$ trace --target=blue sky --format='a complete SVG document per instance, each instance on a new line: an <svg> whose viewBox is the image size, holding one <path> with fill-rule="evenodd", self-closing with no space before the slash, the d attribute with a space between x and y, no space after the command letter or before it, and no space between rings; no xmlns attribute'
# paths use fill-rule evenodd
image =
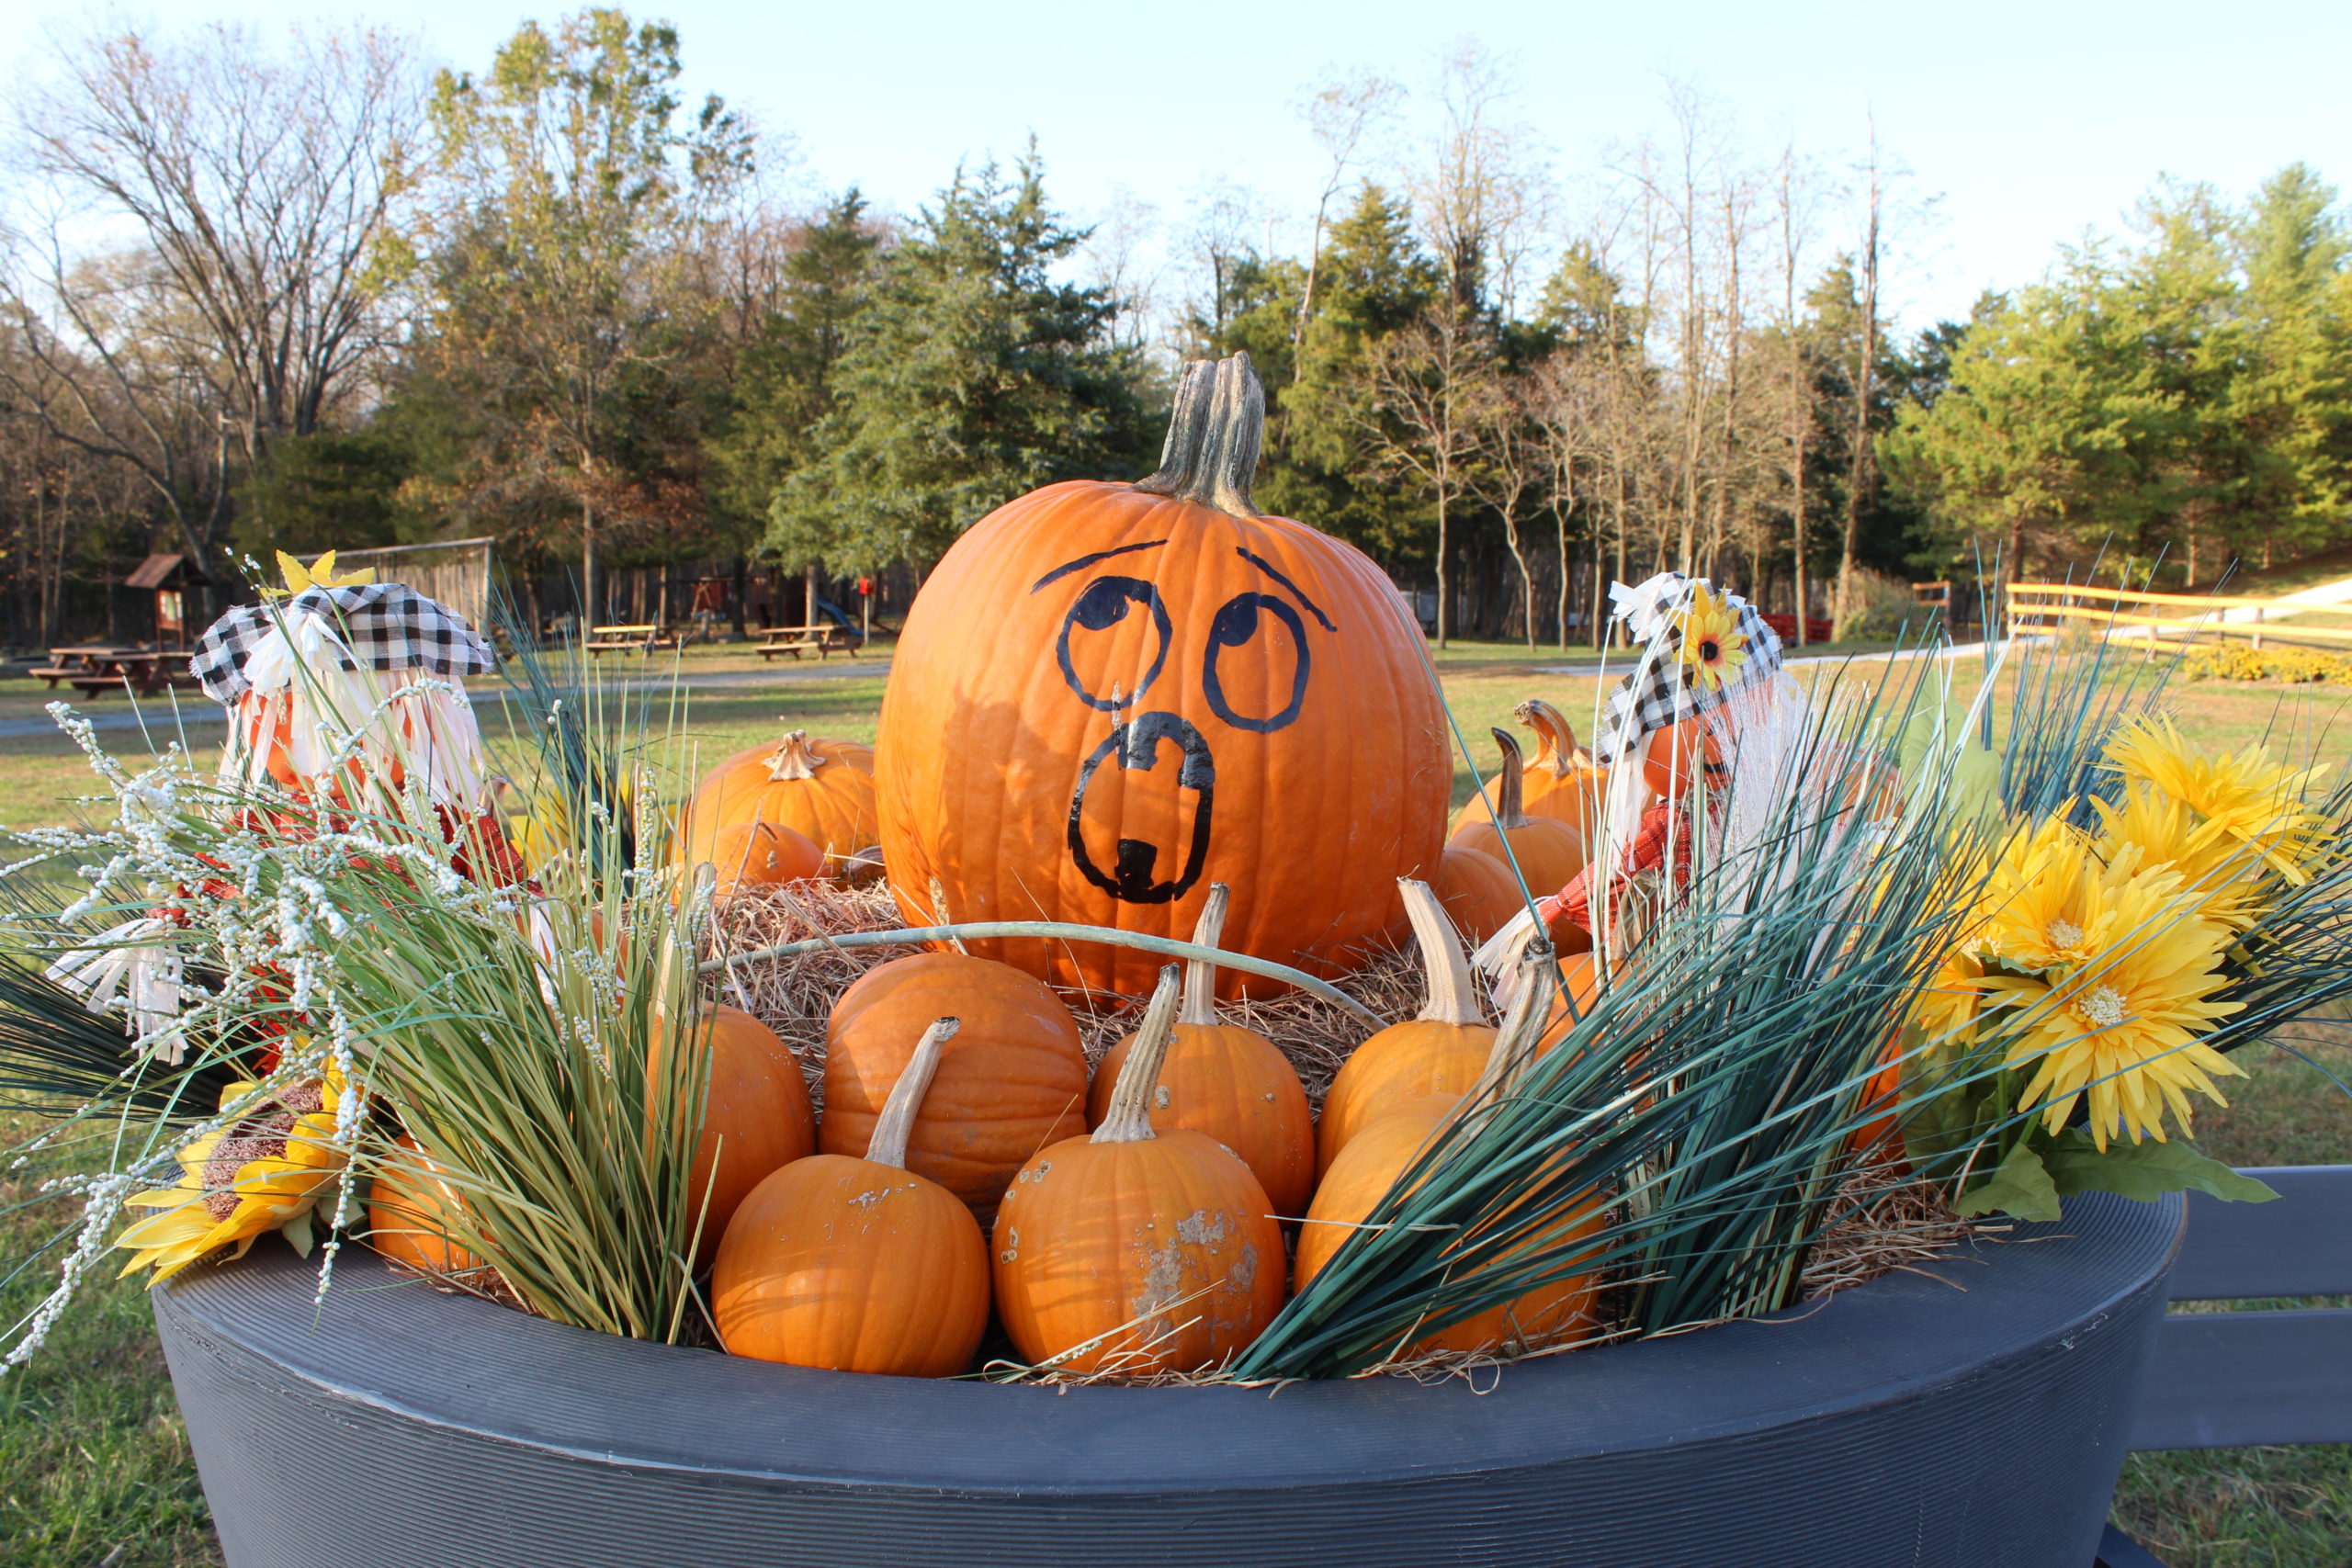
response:
<svg viewBox="0 0 2352 1568"><path fill-rule="evenodd" d="M1983 0L1968 6L1701 0L1607 6L1567 0L1487 0L1476 7L1360 0L1343 6L1207 0L1152 6L1012 0L993 6L903 0L816 5L674 0L630 8L679 25L694 91L718 90L798 143L803 178L828 188L856 180L885 206L909 209L944 182L959 157L1013 153L1035 132L1055 196L1074 215L1097 216L1130 191L1173 230L1206 181L1227 177L1279 208L1311 209L1322 166L1296 111L1306 87L1328 70L1369 67L1421 89L1450 43L1472 36L1510 62L1519 84L1515 110L1549 151L1573 214L1612 143L1665 129L1665 80L1687 81L1715 102L1759 161L1788 136L1831 164L1850 164L1872 114L1888 157L1907 168L1894 307L1909 325L1963 310L1981 287L2030 280L2088 225L2111 230L2160 174L2214 182L2233 196L2298 157L2335 181L2352 178L2352 103L2340 79L2352 52L2352 7L2339 4L2128 5ZM273 28L299 17L377 19L415 31L440 62L480 66L519 18L560 12L505 0L423 0L345 8L320 0L177 0L117 17L179 22L236 17ZM0 71L28 69L51 28L82 26L92 8L58 0L12 0L18 25L0 33Z"/></svg>

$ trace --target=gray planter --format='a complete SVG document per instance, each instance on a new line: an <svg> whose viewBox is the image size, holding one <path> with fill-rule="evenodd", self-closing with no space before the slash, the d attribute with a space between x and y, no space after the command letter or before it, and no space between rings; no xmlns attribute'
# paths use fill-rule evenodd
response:
<svg viewBox="0 0 2352 1568"><path fill-rule="evenodd" d="M1038 1389L813 1372L603 1337L402 1282L368 1253L347 1251L323 1310L312 1306L313 1270L279 1247L158 1288L153 1306L208 1495L232 1568L643 1568L647 1565L1078 1564L1559 1564L1710 1568L2089 1568L2182 1225L2182 1206L2093 1196L2070 1201L2065 1217L1773 1319L1578 1353L1507 1370L1492 1392L1374 1379L1245 1390Z"/></svg>

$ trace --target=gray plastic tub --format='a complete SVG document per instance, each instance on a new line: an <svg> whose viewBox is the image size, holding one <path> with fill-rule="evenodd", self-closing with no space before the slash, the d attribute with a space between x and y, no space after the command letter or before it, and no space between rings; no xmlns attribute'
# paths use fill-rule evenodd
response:
<svg viewBox="0 0 2352 1568"><path fill-rule="evenodd" d="M807 1371L600 1336L404 1282L368 1253L346 1250L323 1309L313 1307L313 1269L274 1243L239 1265L188 1274L153 1293L155 1314L228 1562L237 1568L635 1568L645 1565L1085 1564L1576 1564L1604 1568L2086 1568L2093 1559L2182 1224L2182 1205L2091 1196L2069 1201L2065 1216L1771 1319L1577 1353L1506 1370L1491 1390L1374 1379L1244 1390L1043 1389Z"/></svg>

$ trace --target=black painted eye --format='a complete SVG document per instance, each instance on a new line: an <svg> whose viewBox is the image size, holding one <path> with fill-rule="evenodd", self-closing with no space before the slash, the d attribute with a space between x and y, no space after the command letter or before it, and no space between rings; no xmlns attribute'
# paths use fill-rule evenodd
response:
<svg viewBox="0 0 2352 1568"><path fill-rule="evenodd" d="M1057 660L1066 682L1073 693L1095 709L1112 713L1133 703L1150 686L1164 666L1172 636L1171 621L1153 583L1125 576L1104 575L1091 581L1067 613L1057 644ZM1126 619L1131 604L1148 608L1158 641L1151 663L1133 690L1114 687L1116 694L1105 697L1091 691L1075 668L1071 649L1072 630L1106 631Z"/></svg>
<svg viewBox="0 0 2352 1568"><path fill-rule="evenodd" d="M1204 694L1214 714L1235 728L1263 733L1274 732L1293 723L1301 714L1312 663L1304 624L1299 613L1283 599L1249 591L1233 598L1217 611L1211 626L1203 673ZM1249 716L1236 711L1227 697L1220 663L1228 649L1242 649L1258 637L1264 616L1271 615L1288 634L1293 668L1288 705L1269 717ZM1254 652L1251 661L1265 669L1281 655L1272 648L1271 637Z"/></svg>

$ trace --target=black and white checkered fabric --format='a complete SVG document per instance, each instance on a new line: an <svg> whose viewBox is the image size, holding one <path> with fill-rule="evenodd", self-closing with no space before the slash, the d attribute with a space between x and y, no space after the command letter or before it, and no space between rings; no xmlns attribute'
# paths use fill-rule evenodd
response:
<svg viewBox="0 0 2352 1568"><path fill-rule="evenodd" d="M225 705L233 704L251 688L243 669L253 651L279 623L305 612L321 615L334 625L353 656L343 660L346 670L365 665L378 671L414 669L456 678L494 670L498 658L490 644L458 614L398 582L325 588L312 587L279 603L231 609L205 632L191 660L191 670L208 694Z"/></svg>
<svg viewBox="0 0 2352 1568"><path fill-rule="evenodd" d="M1627 674L1611 695L1593 755L1604 764L1633 752L1646 736L1720 705L1773 676L1782 666L1782 644L1751 604L1738 594L1725 594L1744 639L1745 662L1718 687L1691 680L1691 667L1683 662L1680 617L1697 587L1713 585L1667 571L1630 590L1621 585L1612 590L1617 617L1626 620L1654 655Z"/></svg>

